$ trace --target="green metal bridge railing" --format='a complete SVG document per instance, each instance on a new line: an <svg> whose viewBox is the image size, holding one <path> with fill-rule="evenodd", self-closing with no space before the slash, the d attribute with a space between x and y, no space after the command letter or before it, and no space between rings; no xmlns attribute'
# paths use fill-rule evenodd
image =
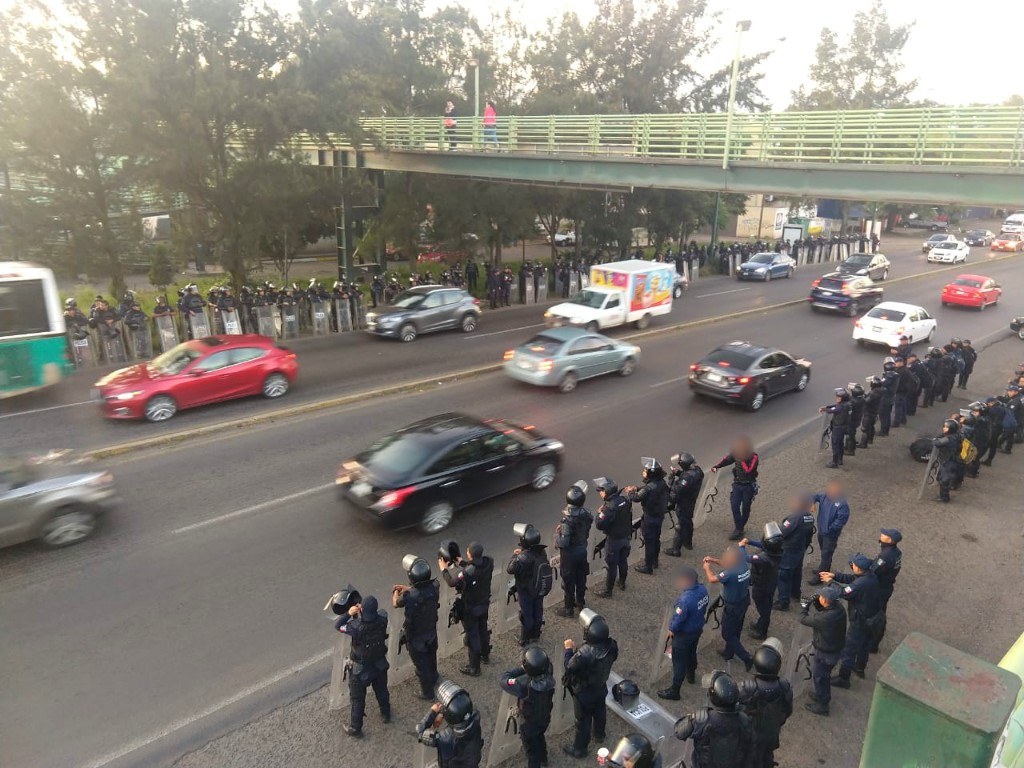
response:
<svg viewBox="0 0 1024 768"><path fill-rule="evenodd" d="M729 162L1024 168L1024 107L940 108L810 112L780 112L733 115ZM721 162L725 151L727 115L703 114L501 116L489 136L481 118L459 117L455 129L445 129L443 117L377 118L363 120L362 125L381 149L428 152L452 149L476 152L496 151L549 155Z"/></svg>

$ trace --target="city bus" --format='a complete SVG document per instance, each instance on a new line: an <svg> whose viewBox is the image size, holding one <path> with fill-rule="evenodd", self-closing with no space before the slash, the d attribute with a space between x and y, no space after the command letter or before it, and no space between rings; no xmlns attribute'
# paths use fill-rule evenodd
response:
<svg viewBox="0 0 1024 768"><path fill-rule="evenodd" d="M67 353L66 330L60 298L52 270L25 262L0 262L0 399L13 396L58 383L72 368Z"/></svg>

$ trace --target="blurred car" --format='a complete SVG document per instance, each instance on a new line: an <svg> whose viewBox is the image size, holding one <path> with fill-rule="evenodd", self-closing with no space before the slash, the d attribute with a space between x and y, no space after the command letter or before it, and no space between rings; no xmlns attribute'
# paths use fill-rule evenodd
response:
<svg viewBox="0 0 1024 768"><path fill-rule="evenodd" d="M891 264L887 257L882 254L854 253L838 265L836 272L845 275L869 276L872 280L883 281L887 279Z"/></svg>
<svg viewBox="0 0 1024 768"><path fill-rule="evenodd" d="M457 328L467 333L476 330L481 313L478 300L462 289L438 285L426 285L411 288L398 295L388 304L379 306L366 314L367 334L399 339L404 342L412 342L421 334Z"/></svg>
<svg viewBox="0 0 1024 768"><path fill-rule="evenodd" d="M575 246L576 242L576 237L575 232L559 232L554 235L553 240L555 247L568 247ZM549 237L549 243L553 239Z"/></svg>
<svg viewBox="0 0 1024 768"><path fill-rule="evenodd" d="M955 241L939 243L928 252L927 259L928 263L948 263L953 264L966 262L970 252L970 248L963 241Z"/></svg>
<svg viewBox="0 0 1024 768"><path fill-rule="evenodd" d="M268 337L249 334L240 335L212 336L182 343L149 361L115 371L97 381L92 397L100 403L105 416L117 419L144 419L155 422L167 421L181 410L258 394L274 400L286 394L297 377L298 367L295 354L286 348L279 347Z"/></svg>
<svg viewBox="0 0 1024 768"><path fill-rule="evenodd" d="M810 361L793 357L783 351L742 341L735 341L716 348L698 362L691 365L688 380L689 387L693 393L741 405L752 411L758 411L769 398L788 392L805 390L810 380Z"/></svg>
<svg viewBox="0 0 1024 768"><path fill-rule="evenodd" d="M1024 317L1014 317L1010 324L1010 329L1015 333L1024 341Z"/></svg>
<svg viewBox="0 0 1024 768"><path fill-rule="evenodd" d="M1007 252L1019 252L1024 250L1024 235L1020 234L1003 232L991 242L990 250L994 251Z"/></svg>
<svg viewBox="0 0 1024 768"><path fill-rule="evenodd" d="M676 272L673 276L673 299L677 300L681 298L683 294L689 287L689 283L685 275Z"/></svg>
<svg viewBox="0 0 1024 768"><path fill-rule="evenodd" d="M812 310L834 311L841 312L853 317L859 314L864 309L872 307L881 302L883 298L883 289L867 277L855 275L844 275L837 272L828 274L814 281L808 300Z"/></svg>
<svg viewBox="0 0 1024 768"><path fill-rule="evenodd" d="M901 336L907 336L911 344L920 341L929 341L936 330L937 322L923 307L899 302L882 302L854 323L853 338L858 344L872 343L881 344L891 348L899 346Z"/></svg>
<svg viewBox="0 0 1024 768"><path fill-rule="evenodd" d="M120 499L111 474L86 464L66 463L45 458L41 460L0 456L0 548L37 540L51 549L78 544L93 534L98 524L99 517L113 509Z"/></svg>
<svg viewBox="0 0 1024 768"><path fill-rule="evenodd" d="M987 230L972 229L964 234L963 239L968 245L985 247L990 245L995 238L995 234Z"/></svg>
<svg viewBox="0 0 1024 768"><path fill-rule="evenodd" d="M753 255L748 261L741 264L736 271L737 280L743 280L747 279L769 281L775 278L789 278L793 275L796 262L789 256L781 253L764 252Z"/></svg>
<svg viewBox="0 0 1024 768"><path fill-rule="evenodd" d="M580 380L611 373L629 377L634 371L641 354L639 346L574 327L554 327L541 332L521 346L504 352L504 372L513 379L538 386L555 387L564 393L573 391Z"/></svg>
<svg viewBox="0 0 1024 768"><path fill-rule="evenodd" d="M948 222L920 218L915 216L903 219L901 224L904 228L927 229L936 232L945 232L948 228Z"/></svg>
<svg viewBox="0 0 1024 768"><path fill-rule="evenodd" d="M955 236L948 234L934 234L922 243L922 253L928 253L933 248L941 244L946 243L957 242Z"/></svg>
<svg viewBox="0 0 1024 768"><path fill-rule="evenodd" d="M1001 296L1001 287L991 278L985 276L969 274L964 274L957 277L943 288L941 296L942 306L957 305L972 307L983 310L988 306L997 304Z"/></svg>
<svg viewBox="0 0 1024 768"><path fill-rule="evenodd" d="M484 420L458 413L447 413L423 419L382 437L366 450L339 465L335 482L338 496L345 506L362 512L391 528L419 526L425 533L434 534L450 525L456 511L525 486L541 491L553 483L562 465L563 443L540 434L533 426L521 426L505 420Z"/></svg>

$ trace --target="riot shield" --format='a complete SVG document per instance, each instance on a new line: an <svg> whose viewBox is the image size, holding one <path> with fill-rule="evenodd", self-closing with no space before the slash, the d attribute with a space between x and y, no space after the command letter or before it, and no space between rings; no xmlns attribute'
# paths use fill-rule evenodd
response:
<svg viewBox="0 0 1024 768"><path fill-rule="evenodd" d="M520 625L518 602L514 586L514 579L503 573L495 573L495 583L492 587L492 595L497 597L499 610L496 631L500 633L506 631L511 631Z"/></svg>
<svg viewBox="0 0 1024 768"><path fill-rule="evenodd" d="M707 609L704 630L698 642L698 650L701 650L720 636L721 622L721 615L724 605L722 598L722 592L720 584L712 583L707 585L709 596L709 603Z"/></svg>
<svg viewBox="0 0 1024 768"><path fill-rule="evenodd" d="M389 686L397 686L413 677L415 670L409 651L401 644L403 631L401 627L396 627L389 630L388 641L387 659L389 664L388 676Z"/></svg>
<svg viewBox="0 0 1024 768"><path fill-rule="evenodd" d="M552 661L555 681L555 693L550 723L547 732L551 736L562 733L572 727L575 723L573 698L568 689L563 686L564 664L559 656Z"/></svg>
<svg viewBox="0 0 1024 768"><path fill-rule="evenodd" d="M281 336L285 339L295 339L298 335L298 314L295 305L287 306L280 307L281 327Z"/></svg>
<svg viewBox="0 0 1024 768"><path fill-rule="evenodd" d="M609 677L609 692L606 701L610 713L622 719L627 725L626 730L643 733L652 743L664 766L692 765L692 740L683 741L675 738L674 729L678 717L664 709L660 704L642 691L638 703L629 710L624 709L614 698L611 689L624 679L614 670Z"/></svg>
<svg viewBox="0 0 1024 768"><path fill-rule="evenodd" d="M417 741L414 749L413 768L438 768L437 754L436 749L429 748L421 742Z"/></svg>
<svg viewBox="0 0 1024 768"><path fill-rule="evenodd" d="M589 275L585 273L580 273L580 283L581 289L586 288L590 286L590 280Z"/></svg>
<svg viewBox="0 0 1024 768"><path fill-rule="evenodd" d="M580 291L580 274L576 271L571 271L569 278L569 292L570 296L574 295Z"/></svg>
<svg viewBox="0 0 1024 768"><path fill-rule="evenodd" d="M338 322L339 332L353 331L351 315L350 303L348 298L336 298L334 301Z"/></svg>
<svg viewBox="0 0 1024 768"><path fill-rule="evenodd" d="M178 344L179 340L178 332L173 315L167 314L155 316L154 320L157 330L161 349L164 353Z"/></svg>
<svg viewBox="0 0 1024 768"><path fill-rule="evenodd" d="M332 657L332 672L329 690L329 698L328 707L329 711L335 711L343 708L349 704L349 689L346 678L348 661L351 648L351 637L345 633L337 632Z"/></svg>
<svg viewBox="0 0 1024 768"><path fill-rule="evenodd" d="M830 449L831 443L831 413L822 413L817 434L819 435L819 439L816 445L813 459L818 460L822 454Z"/></svg>
<svg viewBox="0 0 1024 768"><path fill-rule="evenodd" d="M327 312L327 306L322 302L318 301L312 303L312 327L314 335L326 335L330 330L330 324Z"/></svg>
<svg viewBox="0 0 1024 768"><path fill-rule="evenodd" d="M786 679L791 683L794 698L798 697L812 678L814 651L812 640L813 633L810 627L798 624L794 632L789 654L783 659L782 677Z"/></svg>
<svg viewBox="0 0 1024 768"><path fill-rule="evenodd" d="M366 320L366 311L365 304L362 298L361 294L355 294L352 298L353 322L354 329L364 329L367 327Z"/></svg>
<svg viewBox="0 0 1024 768"><path fill-rule="evenodd" d="M71 330L68 335L69 339L69 344L72 354L74 364L76 368L91 367L96 365L96 358L92 347L89 332L83 331L76 336L74 330Z"/></svg>
<svg viewBox="0 0 1024 768"><path fill-rule="evenodd" d="M695 530L701 527L706 521L708 517L713 510L719 493L718 485L722 474L721 472L713 472L705 476L702 486L701 494L694 512L694 517L693 526Z"/></svg>
<svg viewBox="0 0 1024 768"><path fill-rule="evenodd" d="M536 304L535 288L532 276L526 280L525 285L524 297L526 304Z"/></svg>
<svg viewBox="0 0 1024 768"><path fill-rule="evenodd" d="M674 612L674 608L669 606L665 614L652 656L651 670L648 677L647 686L648 690L655 690L658 682L667 669L671 669L672 663L671 640L668 636L670 622Z"/></svg>
<svg viewBox="0 0 1024 768"><path fill-rule="evenodd" d="M274 315L272 306L264 306L255 307L257 326L257 332L261 335L271 338L275 338L277 336Z"/></svg>
<svg viewBox="0 0 1024 768"><path fill-rule="evenodd" d="M457 592L444 581L441 587L440 603L442 610L438 624L438 658L442 659L453 655L458 652L464 647L462 627L460 623L450 623L443 611L445 606L451 607L457 596Z"/></svg>
<svg viewBox="0 0 1024 768"><path fill-rule="evenodd" d="M188 320L193 339L200 339L210 336L210 326L208 318L204 310L202 309L190 314Z"/></svg>
<svg viewBox="0 0 1024 768"><path fill-rule="evenodd" d="M512 695L503 691L499 703L495 720L495 726L491 741L486 765L490 768L499 765L518 754L521 749L521 744L518 734L519 727L517 701Z"/></svg>
<svg viewBox="0 0 1024 768"><path fill-rule="evenodd" d="M242 329L240 319L236 310L222 311L219 313L223 322L224 332L227 335L242 335Z"/></svg>
<svg viewBox="0 0 1024 768"><path fill-rule="evenodd" d="M127 333L130 340L133 356L137 359L144 360L149 359L153 356L152 337L149 320L145 318L138 329L128 329Z"/></svg>
<svg viewBox="0 0 1024 768"><path fill-rule="evenodd" d="M210 315L212 332L216 335L225 335L225 327L224 318L221 311L216 306L210 305L209 311Z"/></svg>
<svg viewBox="0 0 1024 768"><path fill-rule="evenodd" d="M101 329L99 333L103 345L105 360L107 364L123 364L127 361L124 342L120 329L112 333L108 333L106 329Z"/></svg>
<svg viewBox="0 0 1024 768"><path fill-rule="evenodd" d="M546 302L548 293L547 275L541 275L540 279L536 287L536 297L537 303L542 303Z"/></svg>
<svg viewBox="0 0 1024 768"><path fill-rule="evenodd" d="M937 482L938 466L938 447L933 447L925 469L924 475L919 489L918 500L923 500L926 489L929 485L933 485Z"/></svg>

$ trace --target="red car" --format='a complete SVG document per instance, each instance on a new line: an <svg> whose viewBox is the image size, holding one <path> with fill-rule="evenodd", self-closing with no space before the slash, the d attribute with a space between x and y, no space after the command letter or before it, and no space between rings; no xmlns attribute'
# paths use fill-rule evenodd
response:
<svg viewBox="0 0 1024 768"><path fill-rule="evenodd" d="M943 288L941 300L943 306L954 305L966 306L984 310L987 306L997 304L1001 296L1001 287L991 278L979 275L964 274L959 276Z"/></svg>
<svg viewBox="0 0 1024 768"><path fill-rule="evenodd" d="M1019 252L1024 250L1024 235L1013 233L1009 233L1003 232L991 242L990 251L1013 252Z"/></svg>
<svg viewBox="0 0 1024 768"><path fill-rule="evenodd" d="M97 382L92 398L100 402L105 416L117 419L146 419L152 422L167 421L179 410L254 395L276 398L283 396L295 380L298 370L295 353L279 347L268 337L251 334L214 336L182 343L150 361L114 371Z"/></svg>

